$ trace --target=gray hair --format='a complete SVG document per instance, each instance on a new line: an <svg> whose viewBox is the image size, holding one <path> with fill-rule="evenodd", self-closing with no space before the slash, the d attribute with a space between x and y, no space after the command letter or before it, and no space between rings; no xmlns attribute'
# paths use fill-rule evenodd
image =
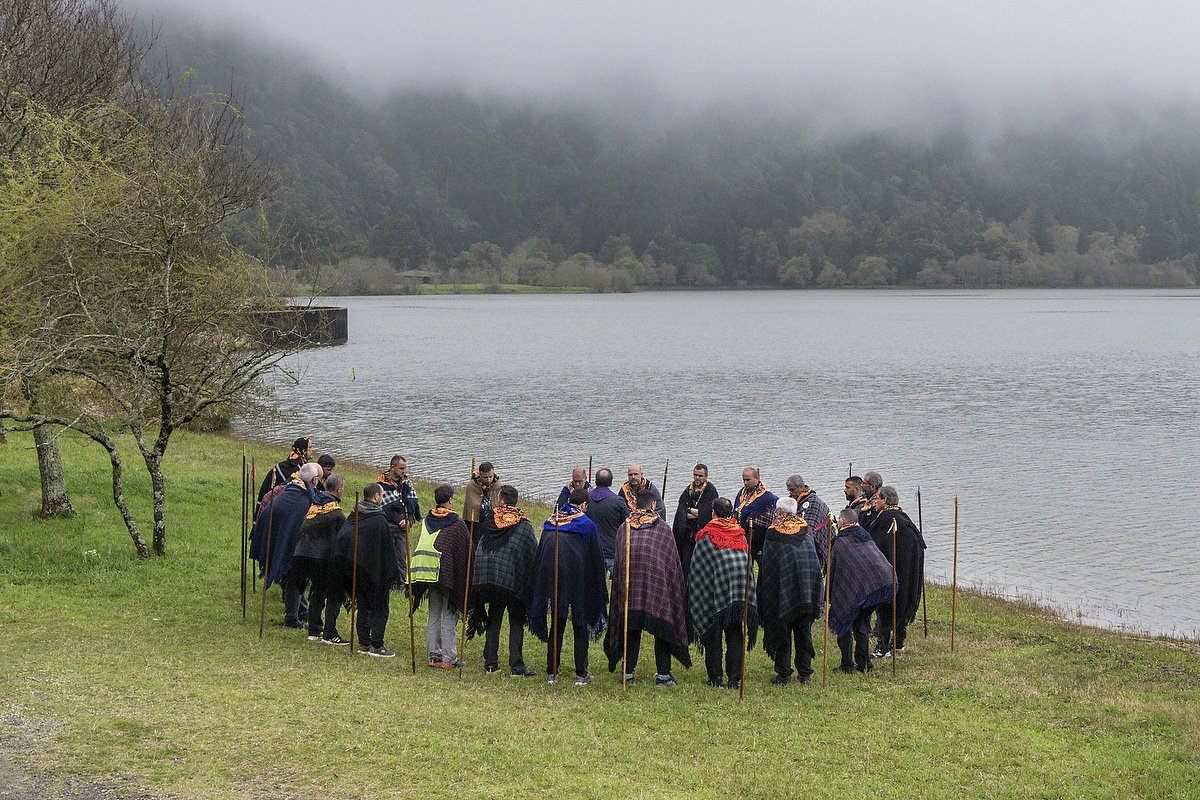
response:
<svg viewBox="0 0 1200 800"><path fill-rule="evenodd" d="M838 515L839 522L850 524L858 524L858 520L859 516L857 511L852 508L848 507L841 510Z"/></svg>
<svg viewBox="0 0 1200 800"><path fill-rule="evenodd" d="M795 514L797 511L797 504L794 498L788 497L784 497L777 500L776 509L784 511L791 514Z"/></svg>
<svg viewBox="0 0 1200 800"><path fill-rule="evenodd" d="M878 491L888 505L894 506L899 504L899 498L897 490L891 486L884 486Z"/></svg>
<svg viewBox="0 0 1200 800"><path fill-rule="evenodd" d="M799 474L794 474L787 478L786 483L786 487L797 487L795 488L803 487L807 485Z"/></svg>
<svg viewBox="0 0 1200 800"><path fill-rule="evenodd" d="M862 476L862 480L866 483L870 483L874 486L879 487L883 485L883 480L880 474L875 471L868 471Z"/></svg>
<svg viewBox="0 0 1200 800"><path fill-rule="evenodd" d="M340 489L344 486L345 480L344 476L339 473L333 473L327 477L325 481L326 489L331 492L334 492Z"/></svg>
<svg viewBox="0 0 1200 800"><path fill-rule="evenodd" d="M321 476L322 470L318 464L310 462L301 466L299 470L299 477L305 484L311 484L313 480Z"/></svg>

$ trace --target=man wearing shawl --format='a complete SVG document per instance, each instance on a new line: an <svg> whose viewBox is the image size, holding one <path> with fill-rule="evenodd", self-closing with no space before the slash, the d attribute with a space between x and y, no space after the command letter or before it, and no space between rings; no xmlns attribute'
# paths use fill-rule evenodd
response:
<svg viewBox="0 0 1200 800"><path fill-rule="evenodd" d="M748 618L747 649L752 648L757 638L758 622L757 599L752 571L748 570L749 548L744 531L734 518L733 505L728 498L717 498L712 504L713 518L695 534L695 548L691 559L688 585L690 629L693 641L698 641L704 656L709 686L739 688L742 671L743 615ZM725 681L722 674L722 634L725 646ZM746 580L750 572L749 609L745 609L747 593Z"/></svg>
<svg viewBox="0 0 1200 800"><path fill-rule="evenodd" d="M786 486L789 495L796 503L796 514L803 518L808 527L808 535L812 537L822 571L826 570L826 560L830 534L830 508L815 492L811 487L807 486L800 475L794 474L787 479Z"/></svg>
<svg viewBox="0 0 1200 800"><path fill-rule="evenodd" d="M630 509L622 496L612 491L613 474L609 468L601 468L596 473L597 486L586 495L586 514L595 523L599 531L606 573L611 573L615 554L615 544L618 531L628 516Z"/></svg>
<svg viewBox="0 0 1200 800"><path fill-rule="evenodd" d="M408 555L408 530L420 517L420 508L417 493L407 475L407 460L401 455L393 455L388 469L375 480L383 487L384 494L381 505L392 534L400 571L397 581L398 585L404 585L407 579L406 574Z"/></svg>
<svg viewBox="0 0 1200 800"><path fill-rule="evenodd" d="M899 505L898 493L893 486L882 486L872 499L875 517L868 532L887 560L892 562L894 541L897 588L895 615L896 622L895 645L897 652L903 651L906 639L907 625L915 619L920 604L923 576L925 542L917 527ZM892 608L890 596L887 603L878 608L876 656L881 657L892 648Z"/></svg>
<svg viewBox="0 0 1200 800"><path fill-rule="evenodd" d="M768 490L761 482L759 469L755 467L747 467L742 471L743 487L737 494L735 500L735 510L738 521L749 537L752 555L756 562L760 561L766 531L772 522L778 497Z"/></svg>
<svg viewBox="0 0 1200 800"><path fill-rule="evenodd" d="M534 584L530 605L530 630L541 640L547 643L547 683L557 684L564 631L568 617L573 628L575 685L586 685L595 680L588 668L588 643L599 638L606 625L604 610L607 599L604 565L598 528L584 513L589 496L583 489L573 491L566 504L550 517L545 524L537 547ZM556 581L558 588L556 610L554 598ZM551 634L556 627L558 636L553 642Z"/></svg>
<svg viewBox="0 0 1200 800"><path fill-rule="evenodd" d="M872 502L874 497L883 485L883 480L877 471L869 471L863 474L861 486L863 502L860 511L859 523L869 532L877 514Z"/></svg>
<svg viewBox="0 0 1200 800"><path fill-rule="evenodd" d="M593 488L587 477L586 471L580 466L576 466L572 471L571 479L569 483L563 486L555 503L555 509L560 508L569 503L570 494L577 488L581 488L589 491Z"/></svg>
<svg viewBox="0 0 1200 800"><path fill-rule="evenodd" d="M276 486L284 486L297 477L300 467L311 459L313 449L310 438L300 437L294 441L289 457L275 465L264 478L258 492L256 508L260 508L264 498Z"/></svg>
<svg viewBox="0 0 1200 800"><path fill-rule="evenodd" d="M852 475L845 480L844 488L844 492L847 502L847 508L851 508L857 512L860 513L866 510L868 506L867 498L863 494L863 481L861 477Z"/></svg>
<svg viewBox="0 0 1200 800"><path fill-rule="evenodd" d="M481 463L466 485L462 518L472 532L477 528L480 521L490 515L493 507L499 503L500 482L492 464L486 461Z"/></svg>
<svg viewBox="0 0 1200 800"><path fill-rule="evenodd" d="M644 629L653 636L656 668L656 687L677 685L671 673L671 656L690 669L683 581L679 557L670 527L653 510L661 501L656 494L644 490L638 497L638 509L632 512L618 538L609 613L610 624L605 647L611 672L621 663L625 646L624 629L628 592L628 659L625 676L626 683L632 681L640 650L641 634Z"/></svg>
<svg viewBox="0 0 1200 800"><path fill-rule="evenodd" d="M358 653L380 658L393 658L396 653L385 646L384 638L390 611L390 592L399 570L390 531L381 507L383 489L377 482L363 488L362 499L343 524L334 543L334 557L343 581L348 585L354 584L357 613L356 630L359 638Z"/></svg>
<svg viewBox="0 0 1200 800"><path fill-rule="evenodd" d="M428 666L449 669L465 666L458 657L456 637L458 614L462 613L467 585L467 562L470 546L470 536L467 526L454 510L453 487L443 484L436 488L434 494L435 508L431 509L424 522L425 531L412 558L414 607L428 594L427 648L429 653Z"/></svg>
<svg viewBox="0 0 1200 800"><path fill-rule="evenodd" d="M265 588L276 582L285 583L283 590L285 627L303 628L298 618L299 590L288 590L295 586L295 578L285 581L290 572L301 526L305 519L313 500L312 485L322 472L317 464L304 464L298 470L294 478L267 493L259 509L250 537L250 555L259 565L260 574L264 576Z"/></svg>
<svg viewBox="0 0 1200 800"><path fill-rule="evenodd" d="M858 523L858 511L848 507L838 514L839 531L833 542L829 572L830 592L829 627L836 637L841 653L840 672L866 672L872 668L869 647L870 616L877 606L890 600L893 586L890 565L869 535Z"/></svg>
<svg viewBox="0 0 1200 800"><path fill-rule="evenodd" d="M468 638L485 631L484 661L486 673L497 673L499 668L498 654L501 627L506 610L509 622L508 663L513 677L529 677L536 674L527 669L523 657L524 627L528 618L528 604L532 589L537 543L529 518L517 507L518 493L514 487L505 484L499 491L500 504L494 508L490 517L483 520L479 530L473 563L468 620Z"/></svg>
<svg viewBox="0 0 1200 800"><path fill-rule="evenodd" d="M629 511L635 511L638 507L638 495L642 492L649 492L655 496L656 502L653 509L661 519L665 519L666 513L665 505L660 490L645 477L639 464L631 464L627 471L627 480L620 488L620 493Z"/></svg>
<svg viewBox="0 0 1200 800"><path fill-rule="evenodd" d="M334 645L350 644L338 635L336 622L344 596L340 580L336 580L332 568L332 554L333 540L345 521L340 502L344 486L344 478L341 474L331 473L325 477L325 489L316 491L316 497L300 529L300 535L295 551L292 570L303 581L307 581L311 586L307 619L309 640Z"/></svg>
<svg viewBox="0 0 1200 800"><path fill-rule="evenodd" d="M789 497L778 500L775 519L766 533L760 571L759 606L764 632L764 650L774 659L776 675L770 680L773 685L787 685L791 680L793 643L795 647L795 665L800 684L811 683L812 668L811 663L815 653L812 642L811 624L820 614L825 594L811 527L796 512L795 500Z"/></svg>
<svg viewBox="0 0 1200 800"><path fill-rule="evenodd" d="M672 527L681 562L682 573L687 580L689 573L689 567L698 532L708 524L713 517L713 503L719 496L718 490L708 482L708 467L703 464L696 464L693 470L693 481L688 485L680 496Z"/></svg>

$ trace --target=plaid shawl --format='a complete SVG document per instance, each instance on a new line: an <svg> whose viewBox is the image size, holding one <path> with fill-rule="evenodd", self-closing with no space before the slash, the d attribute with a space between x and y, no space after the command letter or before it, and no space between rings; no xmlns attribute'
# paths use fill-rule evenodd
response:
<svg viewBox="0 0 1200 800"><path fill-rule="evenodd" d="M869 535L861 526L853 525L842 530L833 540L830 570L830 599L829 622L831 632L839 636L849 632L857 615L862 611L890 601L893 586L890 565Z"/></svg>
<svg viewBox="0 0 1200 800"><path fill-rule="evenodd" d="M567 619L586 625L593 640L598 639L606 624L604 609L607 599L604 562L598 529L593 521L585 516L574 506L566 505L558 517L558 616L560 621ZM546 620L552 612L555 575L555 526L552 519L545 523L537 548L533 589L529 605L529 625L531 632L543 641L550 641L550 626Z"/></svg>
<svg viewBox="0 0 1200 800"><path fill-rule="evenodd" d="M744 544L740 549L718 548L702 530L692 556L688 582L690 637L693 644L701 651L703 639L714 627L725 628L729 622L742 620L746 592L747 562L750 550ZM752 648L756 641L758 630L758 614L755 582L751 571L749 593L748 626L748 645Z"/></svg>
<svg viewBox="0 0 1200 800"><path fill-rule="evenodd" d="M797 512L808 524L810 534L813 538L813 542L823 572L827 569L826 560L829 543L830 522L829 517L830 510L827 504L814 492L810 489L806 494L797 499L798 507Z"/></svg>
<svg viewBox="0 0 1200 800"><path fill-rule="evenodd" d="M434 544L435 549L441 553L437 583L415 582L413 586L414 608L419 604L431 586L435 585L447 591L449 609L455 613L462 613L464 596L467 583L467 563L470 534L466 523L455 516L450 524L444 524L449 517L438 518L428 514L425 522L427 529L435 529L440 525Z"/></svg>
<svg viewBox="0 0 1200 800"><path fill-rule="evenodd" d="M791 625L800 620L819 618L824 598L824 586L812 536L807 534L808 528L803 528L803 533L785 534L773 529L768 531L765 540L760 572L759 603L764 629L764 648L769 656L774 657L779 647L786 642Z"/></svg>
<svg viewBox="0 0 1200 800"><path fill-rule="evenodd" d="M525 625L529 599L532 589L537 544L531 524L525 516L515 509L499 507L481 527L473 561L467 636L471 637L485 630L490 621L489 605L496 603L511 604L513 612L512 624ZM504 511L517 511L515 515L505 516Z"/></svg>
<svg viewBox="0 0 1200 800"><path fill-rule="evenodd" d="M671 528L656 514L639 522L636 512L630 516L630 527L619 530L612 579L612 592L609 615L610 625L605 646L611 672L622 658L624 631L626 564L626 536L628 530L631 567L629 571L629 630L644 630L670 643L672 655L686 667L691 667L680 560Z"/></svg>

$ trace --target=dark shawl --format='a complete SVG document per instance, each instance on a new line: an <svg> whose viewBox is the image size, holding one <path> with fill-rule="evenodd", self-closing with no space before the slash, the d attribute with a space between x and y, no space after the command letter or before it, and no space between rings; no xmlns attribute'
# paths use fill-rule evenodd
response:
<svg viewBox="0 0 1200 800"><path fill-rule="evenodd" d="M623 656L626 564L626 530L629 534L630 561L629 570L629 630L643 630L670 643L672 655L686 667L690 667L683 581L679 556L671 529L663 520L655 515L639 520L640 512L634 512L630 518L631 526L619 531L612 580L612 590L609 615L610 625L605 645L610 671L614 671Z"/></svg>
<svg viewBox="0 0 1200 800"><path fill-rule="evenodd" d="M291 567L301 526L310 507L312 498L308 488L298 481L287 484L284 490L270 497L262 504L251 534L251 555L259 564L267 587L281 580ZM264 563L269 555L270 565L264 569Z"/></svg>
<svg viewBox="0 0 1200 800"><path fill-rule="evenodd" d="M732 622L741 622L746 595L747 562L749 558L749 548L743 544L740 549L717 547L702 529L696 542L691 562L688 584L690 636L691 642L702 652L704 637L715 627L725 628ZM749 592L748 626L747 631L748 647L752 649L757 639L759 620L755 581L751 570Z"/></svg>
<svg viewBox="0 0 1200 800"><path fill-rule="evenodd" d="M689 567L698 532L712 520L712 504L719 497L719 493L711 483L707 483L701 492L694 493L690 482L680 496L672 527L677 548L680 555L681 565L686 580L689 575ZM687 513L690 508L696 508L699 516L694 520L688 520Z"/></svg>
<svg viewBox="0 0 1200 800"><path fill-rule="evenodd" d="M467 586L467 564L470 534L466 523L454 513L439 518L431 513L425 517L425 528L437 534L433 547L441 554L437 582L413 582L413 596L414 608L418 606L431 587L436 586L447 591L450 611L462 614L464 597Z"/></svg>
<svg viewBox="0 0 1200 800"><path fill-rule="evenodd" d="M514 625L526 625L528 604L532 589L537 543L532 527L528 519L515 508L498 507L480 526L473 562L467 635L471 637L486 630L492 614L501 613L495 604L504 603L512 609L510 623Z"/></svg>
<svg viewBox="0 0 1200 800"><path fill-rule="evenodd" d="M557 529L558 555L558 615L560 622L568 617L576 624L586 625L592 640L598 639L606 626L605 607L607 596L604 563L598 529L595 523L573 506L567 505L558 517L560 524ZM534 583L530 601L529 624L531 632L543 641L549 641L550 633L547 617L552 613L555 576L555 526L552 518L545 523L537 548Z"/></svg>
<svg viewBox="0 0 1200 800"><path fill-rule="evenodd" d="M561 508L569 504L570 495L572 491L569 484L563 486L555 503L555 509ZM585 481L583 488L590 493L593 488L590 481Z"/></svg>
<svg viewBox="0 0 1200 800"><path fill-rule="evenodd" d="M599 530L604 558L611 559L615 557L615 544L618 530L629 515L629 509L623 498L615 493L608 487L596 487L589 494L589 501L586 513L589 518L595 522Z"/></svg>
<svg viewBox="0 0 1200 800"><path fill-rule="evenodd" d="M813 539L813 544L823 571L827 568L826 562L831 524L829 517L830 510L827 504L814 492L810 490L807 494L797 500L798 507L796 513L807 522L809 534Z"/></svg>
<svg viewBox="0 0 1200 800"><path fill-rule="evenodd" d="M294 555L298 558L305 558L318 561L324 561L330 558L333 539L346 519L338 498L326 491L317 491L315 502L311 505L301 526Z"/></svg>
<svg viewBox="0 0 1200 800"><path fill-rule="evenodd" d="M853 525L836 534L832 546L830 573L830 599L829 624L831 632L839 637L850 631L856 617L861 611L890 601L893 586L890 565L868 534L861 526Z"/></svg>
<svg viewBox="0 0 1200 800"><path fill-rule="evenodd" d="M919 609L923 577L925 543L918 529L904 511L898 507L889 507L880 512L870 529L870 535L888 562L892 561L893 538L891 530L894 520L897 529L895 538L897 593L896 617L912 623Z"/></svg>
<svg viewBox="0 0 1200 800"><path fill-rule="evenodd" d="M336 535L332 550L333 569L348 593L356 585L356 603L367 611L381 607L399 572L389 526L382 511L377 504L360 502L347 518ZM351 570L354 563L356 521L357 525L357 563L356 574Z"/></svg>
<svg viewBox="0 0 1200 800"><path fill-rule="evenodd" d="M797 621L812 620L820 616L824 598L824 590L819 563L810 529L806 527L797 533L785 534L772 528L766 532L760 571L759 604L764 631L764 649L772 659L780 647L787 642L791 626Z"/></svg>
<svg viewBox="0 0 1200 800"><path fill-rule="evenodd" d="M305 460L293 452L292 457L277 464L267 473L260 486L257 497L256 507L260 507L264 498L274 487L286 484L293 480L298 479L298 473Z"/></svg>
<svg viewBox="0 0 1200 800"><path fill-rule="evenodd" d="M764 492L743 507L739 506L746 489L739 490L735 498L735 511L738 521L744 529L751 534L751 546L754 551L758 552L766 530L773 520L778 497L764 487Z"/></svg>

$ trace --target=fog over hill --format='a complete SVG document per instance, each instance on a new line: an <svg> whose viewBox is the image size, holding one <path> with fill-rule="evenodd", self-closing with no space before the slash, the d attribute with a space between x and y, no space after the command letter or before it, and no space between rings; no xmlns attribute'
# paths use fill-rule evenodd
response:
<svg viewBox="0 0 1200 800"><path fill-rule="evenodd" d="M1191 285L1200 238L1199 77L1188 54L1200 31L1200 11L1185 3L1009 2L898 4L744 3L717 8L682 2L448 4L141 0L138 15L161 25L160 52L199 85L240 85L247 95L247 122L289 186L269 214L292 223L328 259L358 255L540 282L574 279L602 288L683 284L843 285L923 282L927 285Z"/></svg>

